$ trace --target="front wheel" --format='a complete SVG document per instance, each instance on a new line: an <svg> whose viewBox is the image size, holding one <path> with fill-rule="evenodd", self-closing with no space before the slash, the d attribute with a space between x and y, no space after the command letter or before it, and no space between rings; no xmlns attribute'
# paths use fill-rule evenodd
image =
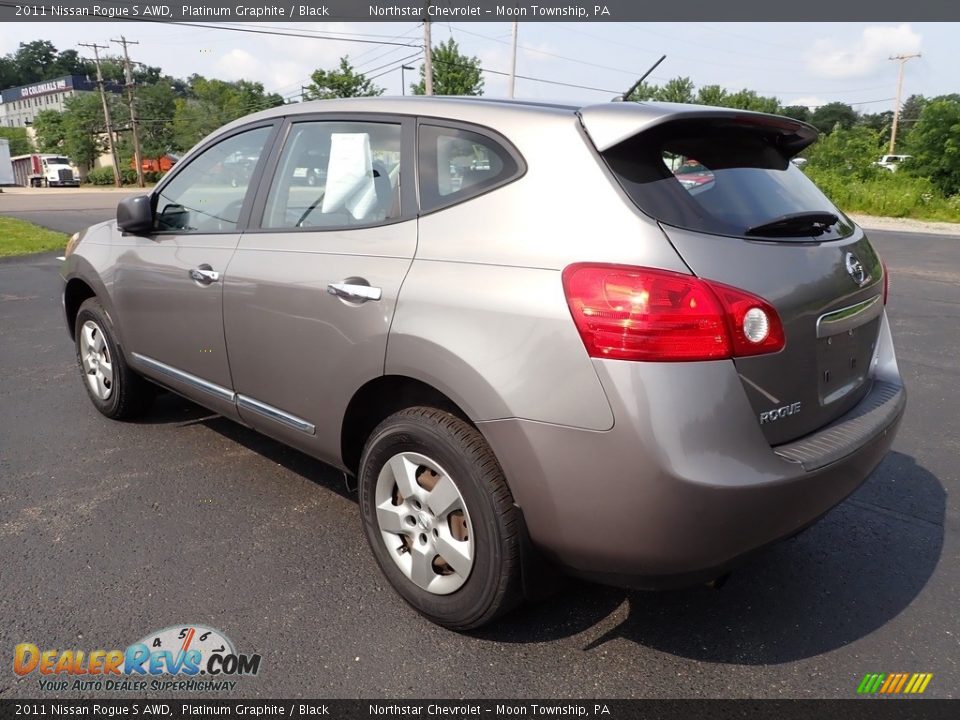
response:
<svg viewBox="0 0 960 720"><path fill-rule="evenodd" d="M435 623L457 630L467 630L486 624L514 607L520 600L520 518L498 461L478 430L460 417L435 408L413 407L390 416L376 428L364 447L359 474L360 503L365 534L381 570L399 594L414 608Z"/></svg>
<svg viewBox="0 0 960 720"><path fill-rule="evenodd" d="M124 419L136 417L146 411L154 398L154 387L129 368L117 344L112 324L109 317L97 299L91 297L81 305L76 319L75 334L77 357L86 390L92 402L99 412L112 419Z"/></svg>

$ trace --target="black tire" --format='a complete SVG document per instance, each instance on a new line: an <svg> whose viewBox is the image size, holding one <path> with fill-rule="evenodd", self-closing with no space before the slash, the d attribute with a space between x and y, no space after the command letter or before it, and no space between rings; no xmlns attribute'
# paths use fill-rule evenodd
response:
<svg viewBox="0 0 960 720"><path fill-rule="evenodd" d="M97 298L90 298L82 304L77 315L75 326L75 343L78 364L84 388L97 410L106 417L113 419L130 419L140 416L151 406L155 393L154 386L145 380L128 366L122 352L117 344L115 332L110 318ZM110 392L107 398L101 399L92 389L85 372L82 357L82 334L84 326L88 321L93 322L101 332L112 367Z"/></svg>
<svg viewBox="0 0 960 720"><path fill-rule="evenodd" d="M515 607L522 599L521 574L521 519L497 459L478 430L460 417L435 408L412 407L391 415L374 430L364 448L360 464L358 489L364 532L381 570L400 595L416 610L433 622L456 631L470 630L488 623ZM375 489L380 472L389 459L401 452L415 452L432 458L446 469L463 498L473 526L475 559L469 575L460 589L445 595L433 594L413 583L400 569L385 546L376 517Z"/></svg>

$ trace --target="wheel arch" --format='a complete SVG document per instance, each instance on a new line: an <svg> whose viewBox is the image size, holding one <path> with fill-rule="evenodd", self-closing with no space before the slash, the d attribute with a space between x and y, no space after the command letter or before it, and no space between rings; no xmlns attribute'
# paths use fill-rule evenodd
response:
<svg viewBox="0 0 960 720"><path fill-rule="evenodd" d="M426 382L405 375L383 375L368 381L356 391L348 404L341 426L341 458L344 466L353 474L357 473L364 444L376 426L390 415L405 408L422 405L445 410L473 424L468 413L444 393Z"/></svg>
<svg viewBox="0 0 960 720"><path fill-rule="evenodd" d="M76 319L82 304L87 300L97 296L95 290L85 281L78 277L73 277L66 282L63 295L63 305L67 326L71 339L75 340L75 333Z"/></svg>

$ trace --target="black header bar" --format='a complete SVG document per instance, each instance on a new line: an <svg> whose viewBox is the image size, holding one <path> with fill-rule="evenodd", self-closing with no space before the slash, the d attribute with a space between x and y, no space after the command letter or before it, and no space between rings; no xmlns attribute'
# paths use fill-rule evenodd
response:
<svg viewBox="0 0 960 720"><path fill-rule="evenodd" d="M0 22L23 22L132 21L139 22L221 22L416 21L427 19L443 22L486 22L503 21L544 22L709 21L960 21L960 4L951 0L916 0L907 4L900 0L807 0L789 3L766 0L685 0L678 2L643 0L600 0L588 2L524 2L480 0L438 0L434 2L391 2L383 0L194 0L186 2L133 0L40 0L34 1L0 0Z"/></svg>

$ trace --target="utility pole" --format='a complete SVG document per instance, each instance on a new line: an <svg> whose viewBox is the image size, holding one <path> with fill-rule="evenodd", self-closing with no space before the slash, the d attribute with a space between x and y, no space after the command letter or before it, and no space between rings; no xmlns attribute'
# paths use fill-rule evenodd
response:
<svg viewBox="0 0 960 720"><path fill-rule="evenodd" d="M432 56L432 49L430 23L430 19L424 19L424 37L425 57L424 72L425 76L424 87L424 91L427 96L433 95L433 79Z"/></svg>
<svg viewBox="0 0 960 720"><path fill-rule="evenodd" d="M515 87L516 67L518 32L518 22L514 21L512 24L512 42L511 65L509 79L509 98L513 99L515 95Z"/></svg>
<svg viewBox="0 0 960 720"><path fill-rule="evenodd" d="M307 100L307 93L310 87L302 85L300 86L301 92L301 102L306 102Z"/></svg>
<svg viewBox="0 0 960 720"><path fill-rule="evenodd" d="M143 188L145 185L142 164L142 156L139 138L138 121L134 88L135 84L132 73L131 64L128 52L128 45L140 44L138 41L128 41L122 34L120 40L113 39L110 41L122 45L124 53L124 62L125 82L128 95L128 100L134 148L134 157L136 165L138 187Z"/></svg>
<svg viewBox="0 0 960 720"><path fill-rule="evenodd" d="M97 83L100 93L104 112L104 116L109 147L113 163L113 169L115 184L116 188L121 186L121 180L119 168L119 163L114 141L111 118L109 110L109 106L106 95L98 51L101 49L108 49L108 46L100 46L95 43L90 44L84 43L78 43L78 46L92 48L93 50L97 76Z"/></svg>
<svg viewBox="0 0 960 720"><path fill-rule="evenodd" d="M889 57L890 60L895 60L899 62L898 78L894 114L889 149L889 154L894 154L901 106L901 99L904 69L905 63L911 59L921 57L920 53L906 55L902 54Z"/></svg>

